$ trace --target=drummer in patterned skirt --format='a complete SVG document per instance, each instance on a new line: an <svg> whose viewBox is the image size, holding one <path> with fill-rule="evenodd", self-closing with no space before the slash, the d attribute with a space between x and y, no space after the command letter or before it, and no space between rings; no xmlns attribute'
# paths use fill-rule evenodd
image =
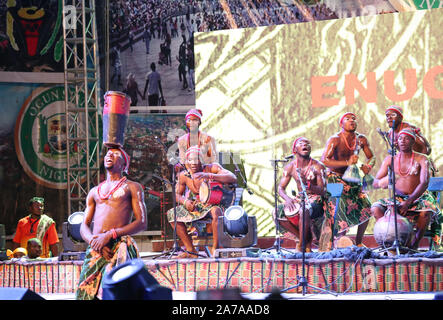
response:
<svg viewBox="0 0 443 320"><path fill-rule="evenodd" d="M326 251L330 249L331 228L326 229L324 214L327 210L326 183L325 166L320 162L310 157L311 149L310 141L304 137L299 137L293 142L292 151L295 155L295 159L285 166L281 180L278 187L278 193L285 201L284 205L278 205L278 222L282 228L294 234L299 240L296 249L300 252L302 242L300 234L302 233L301 227L304 225L304 238L306 246L306 252L310 252L314 233L319 242L319 251ZM296 182L298 191L295 199L286 194L286 189L292 177ZM306 199L306 214L302 216L302 188L298 174L299 173L305 187L308 199ZM307 217L303 225L303 216Z"/></svg>
<svg viewBox="0 0 443 320"><path fill-rule="evenodd" d="M327 175L328 183L342 183L344 186L342 194L340 198L339 205L334 221L334 234L338 233L339 236L343 236L351 227L358 225L357 235L355 241L356 245L361 246L364 233L367 227L371 214L371 203L367 194L363 192L361 183L344 179L344 174L348 168L353 165L357 165L359 158L358 151L362 150L366 159L366 163L362 163L357 170L361 169L366 175L370 172L375 162L375 157L367 139L363 134L356 132L357 126L357 116L351 112L346 112L339 118L340 131L329 138L321 159L327 168ZM329 206L336 206L330 202Z"/></svg>
<svg viewBox="0 0 443 320"><path fill-rule="evenodd" d="M176 206L177 234L184 243L186 250L177 256L177 258L195 258L197 253L192 243L192 239L188 233L186 224L210 224L212 228L213 238L213 246L209 249L212 256L218 245L218 217L223 214L224 208L222 204L216 205L202 203L199 198L200 186L205 181L214 181L219 182L224 185L238 182L236 176L229 171L221 167L218 163L214 163L206 165L202 164L202 160L203 156L200 148L195 146L188 149L185 155L185 164L186 170L182 170L178 176L178 181L176 187L176 201L180 205ZM174 208L171 208L167 214L169 223L174 229ZM185 192L188 187L188 193Z"/></svg>
<svg viewBox="0 0 443 320"><path fill-rule="evenodd" d="M431 193L427 191L430 176L429 161L426 156L413 150L416 138L416 134L414 130L409 127L400 131L398 135L398 143L399 153L395 155L394 161L396 200L398 204L397 208L400 215L404 216L414 225L416 232L408 245L411 249L417 249L420 242L428 226L431 221L437 221L440 225L442 222L442 216L437 204L436 200ZM373 184L374 188L387 188L389 183L388 169L391 164L392 158L389 154L384 160L377 174ZM381 199L373 204L371 210L376 220L382 218L390 203L392 203L391 199ZM440 235L434 234L434 242Z"/></svg>

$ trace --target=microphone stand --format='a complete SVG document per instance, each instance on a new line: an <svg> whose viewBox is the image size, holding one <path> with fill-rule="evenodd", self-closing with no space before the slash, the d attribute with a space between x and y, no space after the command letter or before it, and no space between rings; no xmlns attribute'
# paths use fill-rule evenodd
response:
<svg viewBox="0 0 443 320"><path fill-rule="evenodd" d="M394 158L396 154L395 141L395 135L394 131L395 125L395 120L393 120L391 141L389 142L390 146L390 150L387 152L391 154L391 163L388 169L388 173L389 181L388 183L391 188L388 187L390 191L391 198L393 203L394 224L395 236L394 241L391 246L391 247L380 250L380 252L395 251L397 255L400 255L400 249L408 251L414 251L411 249L400 245L398 232L397 217L397 210L396 191L395 184L396 184L394 164Z"/></svg>
<svg viewBox="0 0 443 320"><path fill-rule="evenodd" d="M273 159L269 160L273 163L274 173L274 211L275 215L274 220L276 231L275 241L272 247L271 247L265 250L275 249L278 255L279 254L280 256L282 250L281 245L282 239L281 241L280 234L280 228L278 220L278 204L277 206L278 200L277 181L278 163L281 162L287 162L290 160L286 159L282 160L276 159ZM287 250L286 249L287 252L292 253L291 251Z"/></svg>
<svg viewBox="0 0 443 320"><path fill-rule="evenodd" d="M296 170L297 174L302 190L301 194L302 210L302 217L301 221L302 221L301 231L302 237L301 235L302 241L302 276L297 276L298 280L298 284L285 289L280 292L285 292L295 288L302 287L302 295L304 296L307 292L307 288L309 287L313 289L338 296L338 294L334 292L321 288L314 286L309 284L305 275L306 259L305 254L306 252L305 233L307 231L305 227L306 221L306 199L308 199L306 188L302 180L300 173L300 169L298 167Z"/></svg>
<svg viewBox="0 0 443 320"><path fill-rule="evenodd" d="M235 172L238 173L242 180L245 185L245 188L250 195L254 194L253 193L247 185L247 181L245 177L243 175L237 164L234 159L233 154L234 153L230 152L230 157L235 167Z"/></svg>

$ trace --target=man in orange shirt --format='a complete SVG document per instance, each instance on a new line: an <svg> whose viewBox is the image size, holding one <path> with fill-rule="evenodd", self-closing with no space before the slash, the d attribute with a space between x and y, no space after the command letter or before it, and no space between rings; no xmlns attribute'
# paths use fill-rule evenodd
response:
<svg viewBox="0 0 443 320"><path fill-rule="evenodd" d="M20 219L17 226L16 233L13 239L13 249L20 247L26 248L28 239L37 238L42 242L42 253L41 258L57 257L58 253L58 245L59 240L55 226L55 223L53 219L43 213L44 209L44 199L39 197L33 197L29 202L30 215L24 218Z"/></svg>

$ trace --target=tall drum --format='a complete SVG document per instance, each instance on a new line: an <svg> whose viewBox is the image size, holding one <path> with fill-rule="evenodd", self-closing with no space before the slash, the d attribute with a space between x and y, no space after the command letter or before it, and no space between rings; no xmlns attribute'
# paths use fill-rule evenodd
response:
<svg viewBox="0 0 443 320"><path fill-rule="evenodd" d="M109 91L104 94L105 103L104 101L103 120L103 144L109 147L117 146L122 148L124 144L124 134L130 111L131 98L123 92L115 91Z"/></svg>

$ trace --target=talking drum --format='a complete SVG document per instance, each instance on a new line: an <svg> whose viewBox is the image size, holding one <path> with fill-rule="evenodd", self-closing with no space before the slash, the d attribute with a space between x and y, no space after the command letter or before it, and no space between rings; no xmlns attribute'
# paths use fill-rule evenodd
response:
<svg viewBox="0 0 443 320"><path fill-rule="evenodd" d="M124 143L124 134L130 111L130 106L131 100L129 96L124 93L116 91L107 91L104 96L103 123L103 144L109 147L123 147Z"/></svg>
<svg viewBox="0 0 443 320"><path fill-rule="evenodd" d="M221 183L217 182L209 182L203 181L200 186L199 193L199 198L202 203L216 205L220 204L226 208L230 206L234 203L235 197L235 192L224 189Z"/></svg>

